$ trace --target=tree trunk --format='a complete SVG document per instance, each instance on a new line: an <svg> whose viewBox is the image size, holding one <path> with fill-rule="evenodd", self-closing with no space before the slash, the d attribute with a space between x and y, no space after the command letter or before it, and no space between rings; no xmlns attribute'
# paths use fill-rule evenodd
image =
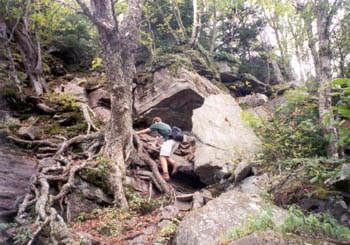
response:
<svg viewBox="0 0 350 245"><path fill-rule="evenodd" d="M178 5L177 0L172 0L172 7L174 15L181 32L182 39L184 39L181 41L186 41L187 39L187 35L186 31L182 22L180 11Z"/></svg>
<svg viewBox="0 0 350 245"><path fill-rule="evenodd" d="M216 0L214 0L213 13L214 14L213 17L213 26L211 32L211 40L210 49L210 53L212 56L215 48L215 44L217 32L217 26L216 28L217 22L217 17L216 4Z"/></svg>
<svg viewBox="0 0 350 245"><path fill-rule="evenodd" d="M30 85L35 91L38 96L41 96L44 92L48 91L48 87L44 78L41 55L40 42L38 35L37 34L36 41L36 45L33 43L32 38L29 32L28 24L29 12L29 8L32 1L27 1L25 7L24 14L19 15L17 19L7 16L4 20L7 28L11 34L8 40L13 40L16 44L18 49L20 52L25 69L30 81ZM7 13L2 10L1 9L0 14L4 15ZM7 52L9 55L9 48Z"/></svg>
<svg viewBox="0 0 350 245"><path fill-rule="evenodd" d="M330 84L332 79L331 62L331 53L329 37L330 33L329 27L330 28L332 16L329 11L329 4L328 0L319 0L317 7L317 25L319 41L320 72L319 101L319 111L321 123L323 127L323 131L325 138L329 135L331 136L327 148L327 152L328 156L338 157L337 138L337 132L334 126L334 116L331 107L332 103L331 96L331 86Z"/></svg>
<svg viewBox="0 0 350 245"><path fill-rule="evenodd" d="M311 19L305 19L305 23L307 31L308 39L308 46L311 52L312 58L314 63L315 71L315 80L318 81L319 81L319 76L321 72L319 54L316 49L316 40L313 35L312 23Z"/></svg>
<svg viewBox="0 0 350 245"><path fill-rule="evenodd" d="M198 4L197 0L193 0L193 15L192 32L191 39L189 45L190 43L190 47L194 47L196 44L198 40L199 35L201 26L201 23L202 9L199 13L198 8Z"/></svg>
<svg viewBox="0 0 350 245"><path fill-rule="evenodd" d="M105 0L91 0L91 10L81 0L77 0L84 12L93 22L97 27L102 45L104 54L104 61L111 94L111 118L105 134L105 145L103 149L103 153L110 158L110 182L113 187L115 200L118 201L121 208L128 208L128 204L123 189L123 180L125 176L125 163L131 151L132 145L132 80L136 72L135 65L135 55L138 44L139 30L141 19L141 13L144 0L128 0L128 9L125 14L122 22L118 22L114 10L114 5L115 1Z"/></svg>
<svg viewBox="0 0 350 245"><path fill-rule="evenodd" d="M32 87L35 91L38 96L41 96L43 93L48 91L48 88L43 73L41 56L38 56L38 54L41 54L40 47L35 47L28 32L26 25L22 21L17 27L14 32L14 38L21 55L25 69L30 81Z"/></svg>
<svg viewBox="0 0 350 245"><path fill-rule="evenodd" d="M303 64L299 48L299 45L295 45L296 52L296 56L298 61L300 72L299 74L302 81L306 81L306 77L305 73L304 64Z"/></svg>
<svg viewBox="0 0 350 245"><path fill-rule="evenodd" d="M178 36L171 26L169 22L170 21L166 21L167 26L170 32L174 38L177 45L181 44L180 43L180 41ZM160 16L164 19L166 18L163 10L162 7L160 7L157 3L157 6L159 10Z"/></svg>
<svg viewBox="0 0 350 245"><path fill-rule="evenodd" d="M4 19L0 18L0 39L2 42L6 51L8 60L9 60L10 69L9 72L10 77L15 81L16 87L17 87L21 98L23 97L23 91L22 93L21 83L17 75L15 64L9 42L10 41L7 34L8 30L6 24L3 20Z"/></svg>
<svg viewBox="0 0 350 245"><path fill-rule="evenodd" d="M339 47L339 54L340 62L339 60L340 76L341 78L345 78L345 59L343 51L341 47Z"/></svg>

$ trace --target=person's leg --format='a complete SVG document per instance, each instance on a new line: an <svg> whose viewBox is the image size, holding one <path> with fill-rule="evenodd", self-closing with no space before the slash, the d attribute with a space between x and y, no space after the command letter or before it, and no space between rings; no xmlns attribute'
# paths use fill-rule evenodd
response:
<svg viewBox="0 0 350 245"><path fill-rule="evenodd" d="M169 157L168 156L167 160L172 166L173 167L172 172L171 174L173 175L177 172L178 168L180 165L177 163L170 157L178 147L179 146L179 142L178 142L174 140L170 140L171 142L171 151Z"/></svg>
<svg viewBox="0 0 350 245"><path fill-rule="evenodd" d="M172 165L173 169L172 170L171 175L173 175L177 172L178 168L180 165L173 160L172 158L168 157L167 159L167 163L168 162Z"/></svg>
<svg viewBox="0 0 350 245"><path fill-rule="evenodd" d="M167 179L169 179L168 171L167 158L169 157L165 156L160 155L159 159L160 161L163 172L163 175L164 173L163 179L165 175L165 179L166 179L166 175L168 175L168 178Z"/></svg>
<svg viewBox="0 0 350 245"><path fill-rule="evenodd" d="M172 142L168 140L164 142L161 147L160 154L159 158L163 172L163 175L162 175L165 180L169 180L169 176L168 169L167 161L171 153L172 147Z"/></svg>

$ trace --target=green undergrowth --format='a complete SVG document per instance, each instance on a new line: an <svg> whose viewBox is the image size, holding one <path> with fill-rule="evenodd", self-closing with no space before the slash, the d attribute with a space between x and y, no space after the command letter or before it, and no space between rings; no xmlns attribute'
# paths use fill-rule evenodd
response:
<svg viewBox="0 0 350 245"><path fill-rule="evenodd" d="M172 72L174 76L178 76L178 70L181 66L186 68L188 70L193 71L211 80L215 80L219 81L220 79L219 75L216 68L212 62L207 59L203 54L197 50L191 49L183 49L181 50L177 49L172 52L165 53L161 50L154 54L147 64L152 69L148 72L152 73L162 68L168 67L171 72ZM149 76L143 76L147 78Z"/></svg>
<svg viewBox="0 0 350 245"><path fill-rule="evenodd" d="M166 202L166 199L154 199L152 198L148 199L140 194L140 193L136 192L132 187L128 186L125 190L125 195L128 201L130 209L134 212L139 213L137 214L143 215L149 213L150 213L160 206L162 203Z"/></svg>
<svg viewBox="0 0 350 245"><path fill-rule="evenodd" d="M267 207L263 209L256 215L251 216L244 224L241 228L234 227L229 229L226 235L221 234L221 241L225 244L227 244L233 240L237 240L258 231L265 230L271 230L284 233L284 234L293 233L297 235L302 235L317 239L330 238L342 241L350 241L350 228L341 225L331 216L327 214L309 214L305 215L302 211L295 206L291 206L288 211L288 214L282 225L278 225L274 222L273 213L271 207Z"/></svg>
<svg viewBox="0 0 350 245"><path fill-rule="evenodd" d="M323 184L325 180L333 176L338 176L340 168L341 168L342 164L347 161L344 159L328 158L322 157L320 158L298 158L282 160L278 162L271 163L271 167L277 169L281 169L289 172L291 176L295 176L299 179L308 183L313 184Z"/></svg>
<svg viewBox="0 0 350 245"><path fill-rule="evenodd" d="M262 141L262 150L260 158L267 162L273 162L291 158L300 158L320 156L326 156L325 148L327 141L323 136L322 129L318 119L318 112L317 101L308 95L303 91L290 91L287 97L287 102L280 106L272 116L272 118L265 119L257 117L247 112L242 113L241 117L253 127Z"/></svg>

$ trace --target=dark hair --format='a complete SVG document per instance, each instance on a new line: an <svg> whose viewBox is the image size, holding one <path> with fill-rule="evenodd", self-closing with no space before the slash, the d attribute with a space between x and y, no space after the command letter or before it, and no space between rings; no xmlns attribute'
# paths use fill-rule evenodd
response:
<svg viewBox="0 0 350 245"><path fill-rule="evenodd" d="M152 120L152 124L157 123L163 122L161 121L163 120L159 117L154 117Z"/></svg>

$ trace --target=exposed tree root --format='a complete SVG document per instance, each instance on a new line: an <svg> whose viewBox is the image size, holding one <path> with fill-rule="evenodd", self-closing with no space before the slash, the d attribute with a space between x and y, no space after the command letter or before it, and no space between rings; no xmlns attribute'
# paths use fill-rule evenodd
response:
<svg viewBox="0 0 350 245"><path fill-rule="evenodd" d="M48 216L45 220L37 229L33 234L32 238L28 243L28 245L30 245L35 244L36 240L37 237L43 228L44 227L48 224L50 220Z"/></svg>
<svg viewBox="0 0 350 245"><path fill-rule="evenodd" d="M156 186L159 186L162 190L163 192L168 193L169 193L170 189L169 185L168 185L159 172L158 167L154 160L147 154L144 151L142 143L137 135L134 135L134 141L136 145L138 152L137 152L139 157L145 162L146 162L151 169L153 174L155 178L155 182L157 182Z"/></svg>
<svg viewBox="0 0 350 245"><path fill-rule="evenodd" d="M26 140L20 139L16 137L12 136L7 136L8 139L12 140L17 143L22 144L29 145L27 144L36 145L47 145L53 147L53 148L58 147L58 144L53 142L49 140L36 140L30 141L32 140Z"/></svg>
<svg viewBox="0 0 350 245"><path fill-rule="evenodd" d="M67 149L70 146L75 143L80 143L85 141L101 139L104 137L104 131L98 131L98 132L86 135L80 135L73 138L67 141L64 141L57 152L56 151L55 157L59 157L58 156L63 154Z"/></svg>
<svg viewBox="0 0 350 245"><path fill-rule="evenodd" d="M85 120L88 125L87 135L88 134L90 134L91 127L92 128L96 131L100 131L99 130L94 124L89 114L89 111L92 111L91 109L89 110L89 106L86 104L84 102L81 106L81 111L82 109L83 115Z"/></svg>
<svg viewBox="0 0 350 245"><path fill-rule="evenodd" d="M16 219L19 224L26 225L27 213L30 207L34 207L34 211L37 216L36 223L36 228L31 239L28 244L36 244L38 238L43 230L50 231L48 244L62 244L68 241L69 245L74 243L72 235L65 222L71 221L70 204L66 197L75 188L74 181L79 171L87 167L95 167L98 162L94 159L104 143L104 131L99 131L94 133L86 135L80 135L68 140L57 143L53 143L48 140L27 141L10 136L12 140L22 144L36 144L40 146L40 155L47 154L48 158L40 160L37 173L31 179L30 189L19 207ZM150 157L158 150L155 145L151 150L145 147L138 136L134 135L133 139L137 149L132 151L129 161L144 166L148 166L152 172L139 170L138 176L151 181L149 189L150 195L152 191L152 183L161 192L174 194L174 190L165 181L160 174L157 163ZM73 161L69 149L75 144L83 148L84 153L78 157L79 161ZM112 171L118 171L118 165L108 164L110 179L113 175ZM113 183L116 181L109 179L107 184L114 191L112 184L123 184L121 183ZM58 151L54 152L55 148Z"/></svg>

